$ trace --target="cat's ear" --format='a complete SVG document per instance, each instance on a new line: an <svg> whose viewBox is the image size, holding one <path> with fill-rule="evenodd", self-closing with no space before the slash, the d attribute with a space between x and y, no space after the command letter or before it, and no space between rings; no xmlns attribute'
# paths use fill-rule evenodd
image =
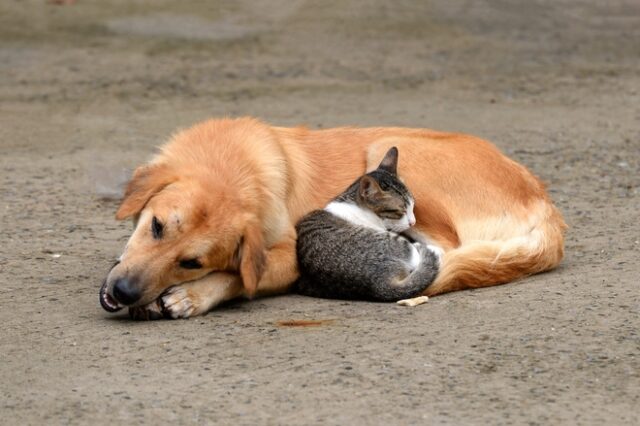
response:
<svg viewBox="0 0 640 426"><path fill-rule="evenodd" d="M385 155L377 169L386 171L392 174L397 174L398 154L398 150L396 147L392 147Z"/></svg>
<svg viewBox="0 0 640 426"><path fill-rule="evenodd" d="M358 194L361 199L373 199L379 196L384 192L375 179L368 175L365 175L360 178Z"/></svg>

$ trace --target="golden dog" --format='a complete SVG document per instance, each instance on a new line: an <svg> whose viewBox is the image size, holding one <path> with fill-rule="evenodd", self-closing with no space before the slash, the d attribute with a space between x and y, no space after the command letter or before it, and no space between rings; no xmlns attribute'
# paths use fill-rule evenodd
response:
<svg viewBox="0 0 640 426"><path fill-rule="evenodd" d="M116 216L119 220L134 217L135 229L116 265L111 269L99 294L103 308L112 312L128 305L134 318L187 317L203 314L221 302L240 297L286 292L297 278L294 225L306 212L322 207L366 170L375 168L388 148L397 146L401 154L399 173L415 196L416 231L446 251L438 278L424 291L428 296L461 289L496 285L555 267L563 257L563 234L566 224L546 194L543 184L525 168L500 153L492 144L471 136L420 129L390 128L340 128L324 130L273 127L252 118L209 120L175 135L152 161L135 171Z"/></svg>

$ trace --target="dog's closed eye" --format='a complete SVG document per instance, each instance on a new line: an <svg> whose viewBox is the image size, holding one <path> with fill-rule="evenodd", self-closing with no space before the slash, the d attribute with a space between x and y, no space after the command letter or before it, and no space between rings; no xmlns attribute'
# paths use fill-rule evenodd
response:
<svg viewBox="0 0 640 426"><path fill-rule="evenodd" d="M194 258L195 259L189 259L181 260L179 263L180 267L186 269L198 269L202 268L202 266L201 262Z"/></svg>
<svg viewBox="0 0 640 426"><path fill-rule="evenodd" d="M163 229L164 227L162 223L158 221L158 219L154 216L152 220L151 228L154 240L155 239L161 239L163 235Z"/></svg>

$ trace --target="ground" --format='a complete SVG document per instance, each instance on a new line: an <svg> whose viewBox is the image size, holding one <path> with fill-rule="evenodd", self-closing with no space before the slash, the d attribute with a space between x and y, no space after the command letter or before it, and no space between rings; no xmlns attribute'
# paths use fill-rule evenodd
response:
<svg viewBox="0 0 640 426"><path fill-rule="evenodd" d="M640 292L638 288L640 239L640 5L636 0L595 1L372 1L366 2L283 0L264 2L130 1L60 2L4 0L0 5L0 398L0 413L7 424L215 423L220 424L638 424L640 420ZM255 115L278 125L401 125L471 133L488 139L543 179L569 225L565 259L559 269L507 285L440 296L415 309L383 304L317 300L290 295L232 304L203 317L177 321L131 322L123 315L109 315L98 305L98 290L107 269L122 248L132 225L114 221L120 185L133 166L144 161L174 131L211 116ZM314 327L288 327L279 320L331 320Z"/></svg>

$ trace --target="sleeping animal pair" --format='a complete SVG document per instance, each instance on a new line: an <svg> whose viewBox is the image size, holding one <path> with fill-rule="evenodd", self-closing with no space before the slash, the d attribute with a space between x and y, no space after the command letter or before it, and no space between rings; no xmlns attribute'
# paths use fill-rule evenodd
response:
<svg viewBox="0 0 640 426"><path fill-rule="evenodd" d="M418 296L433 282L439 272L442 249L418 238L411 228L415 223L413 196L397 175L398 151L395 147L389 150L377 169L360 177L342 193L330 202L324 209L312 211L296 225L297 237L297 254L301 276L294 287L298 293L314 297L381 301L385 302L400 301Z"/></svg>

